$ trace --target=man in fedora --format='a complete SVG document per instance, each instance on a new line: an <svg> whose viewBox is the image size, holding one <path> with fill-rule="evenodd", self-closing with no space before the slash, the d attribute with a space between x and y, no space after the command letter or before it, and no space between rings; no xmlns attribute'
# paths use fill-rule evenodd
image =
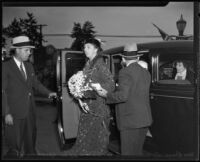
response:
<svg viewBox="0 0 200 162"><path fill-rule="evenodd" d="M118 86L114 92L109 93L103 88L96 89L97 93L101 96L106 98L106 103L111 104L116 103L116 118L117 126L120 132L121 146L121 155L142 155L142 151L144 142L148 129L152 122L152 117L150 108L149 95L149 91L151 79L150 73L145 69L138 64L139 58L142 54L139 54L137 48L137 44L133 43L125 45L124 50L122 54L122 59L126 65L123 69L120 70L119 74L119 78Z"/></svg>
<svg viewBox="0 0 200 162"><path fill-rule="evenodd" d="M57 96L55 92L51 92L46 88L37 80L33 67L31 63L27 61L31 53L31 49L35 48L30 43L30 39L26 36L18 36L13 38L11 47L14 51L14 54L11 59L7 61L2 63L2 98L3 104L2 111L3 119L5 119L5 139L9 149L6 156L19 157L22 155L22 149L24 154L25 155L35 155L36 153L35 147L36 141L36 113L34 100L33 89L50 98Z"/></svg>

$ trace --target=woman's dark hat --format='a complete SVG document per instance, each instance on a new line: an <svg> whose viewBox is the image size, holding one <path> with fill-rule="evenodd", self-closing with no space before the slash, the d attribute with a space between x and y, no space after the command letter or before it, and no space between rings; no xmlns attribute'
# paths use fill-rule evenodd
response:
<svg viewBox="0 0 200 162"><path fill-rule="evenodd" d="M32 44L31 46L31 43L29 39L29 37L25 36L16 36L18 37L14 37L12 40L12 44L11 48L23 48L21 47L35 48Z"/></svg>
<svg viewBox="0 0 200 162"><path fill-rule="evenodd" d="M127 58L131 58L138 57L143 55L142 52L143 51L138 51L137 45L138 44L134 43L129 44L131 43L127 44L124 46L124 52L120 55Z"/></svg>
<svg viewBox="0 0 200 162"><path fill-rule="evenodd" d="M91 39L88 39L84 41L84 45L88 43L93 44L96 48L101 49L101 44L98 40L94 38L89 38Z"/></svg>

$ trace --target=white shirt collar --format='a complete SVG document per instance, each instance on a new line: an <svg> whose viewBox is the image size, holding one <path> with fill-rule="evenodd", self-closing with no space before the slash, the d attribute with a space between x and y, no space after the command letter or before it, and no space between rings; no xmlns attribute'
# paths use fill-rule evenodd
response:
<svg viewBox="0 0 200 162"><path fill-rule="evenodd" d="M178 76L181 76L183 79L184 81L186 77L187 70L186 69L184 70L180 73L177 73L175 78L176 80Z"/></svg>
<svg viewBox="0 0 200 162"><path fill-rule="evenodd" d="M128 62L126 66L128 67L130 64L138 62L138 60L130 60L132 61Z"/></svg>
<svg viewBox="0 0 200 162"><path fill-rule="evenodd" d="M20 70L20 66L21 62L18 60L13 56L14 60ZM26 75L26 70L23 62L22 61L22 67Z"/></svg>
<svg viewBox="0 0 200 162"><path fill-rule="evenodd" d="M15 62L20 69L20 66L21 62L17 59L14 57L13 57Z"/></svg>

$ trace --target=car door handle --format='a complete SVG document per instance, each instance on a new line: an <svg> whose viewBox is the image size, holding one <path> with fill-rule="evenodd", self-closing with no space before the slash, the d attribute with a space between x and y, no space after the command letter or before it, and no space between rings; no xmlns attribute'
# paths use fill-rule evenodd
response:
<svg viewBox="0 0 200 162"><path fill-rule="evenodd" d="M150 93L150 99L154 99L154 94L152 93Z"/></svg>

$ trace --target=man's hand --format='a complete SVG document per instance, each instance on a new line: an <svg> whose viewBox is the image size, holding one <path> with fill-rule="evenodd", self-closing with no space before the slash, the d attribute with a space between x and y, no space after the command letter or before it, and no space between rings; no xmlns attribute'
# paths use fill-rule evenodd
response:
<svg viewBox="0 0 200 162"><path fill-rule="evenodd" d="M99 83L91 83L91 87L97 92L99 96L103 97L107 97L107 92L108 94L107 90L106 90L103 88L102 87Z"/></svg>
<svg viewBox="0 0 200 162"><path fill-rule="evenodd" d="M5 117L5 124L9 125L13 125L13 118L11 114L7 114Z"/></svg>
<svg viewBox="0 0 200 162"><path fill-rule="evenodd" d="M56 98L57 97L57 93L56 92L53 92L49 93L48 99L49 98Z"/></svg>
<svg viewBox="0 0 200 162"><path fill-rule="evenodd" d="M97 92L99 96L106 98L107 96L107 92L108 94L107 90L106 90L102 88L100 89L95 91Z"/></svg>
<svg viewBox="0 0 200 162"><path fill-rule="evenodd" d="M95 90L98 91L96 90L101 90L102 88L100 84L98 83L91 83L91 87Z"/></svg>
<svg viewBox="0 0 200 162"><path fill-rule="evenodd" d="M107 90L106 90L103 88L102 87L99 83L91 83L91 87L96 91L99 96L103 97L107 97L107 92L108 94Z"/></svg>

